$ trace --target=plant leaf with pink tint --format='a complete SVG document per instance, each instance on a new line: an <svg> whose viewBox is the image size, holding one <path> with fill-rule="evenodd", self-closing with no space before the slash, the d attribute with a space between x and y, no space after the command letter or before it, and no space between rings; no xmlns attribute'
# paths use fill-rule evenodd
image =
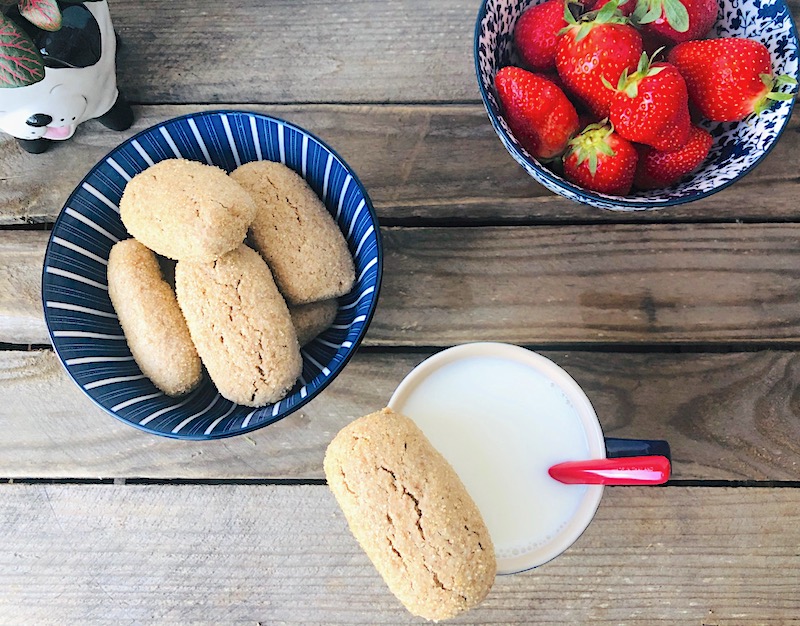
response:
<svg viewBox="0 0 800 626"><path fill-rule="evenodd" d="M8 88L23 87L37 82L43 79L45 74L43 61L40 55L29 38L17 25L4 15L0 14L0 88Z"/></svg>
<svg viewBox="0 0 800 626"><path fill-rule="evenodd" d="M60 29L62 20L61 13L55 0L19 0L19 10L22 16L39 28L48 31L56 31Z"/></svg>

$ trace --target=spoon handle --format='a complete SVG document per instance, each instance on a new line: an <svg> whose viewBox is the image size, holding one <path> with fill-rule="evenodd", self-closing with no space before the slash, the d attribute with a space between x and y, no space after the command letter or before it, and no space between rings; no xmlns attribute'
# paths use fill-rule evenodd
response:
<svg viewBox="0 0 800 626"><path fill-rule="evenodd" d="M645 485L664 484L670 477L670 462L665 456L641 456L606 459L594 459L559 463L549 468L549 473L552 478L566 484L636 485Z"/></svg>

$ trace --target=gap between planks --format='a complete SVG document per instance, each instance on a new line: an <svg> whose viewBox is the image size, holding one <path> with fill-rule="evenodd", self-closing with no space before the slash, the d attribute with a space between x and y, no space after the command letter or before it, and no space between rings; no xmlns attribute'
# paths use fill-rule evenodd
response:
<svg viewBox="0 0 800 626"><path fill-rule="evenodd" d="M253 485L268 486L327 486L327 481L322 478L317 479L311 478L285 479L276 478L228 479L154 478L121 478L99 479L77 478L0 478L0 488L4 485L107 485L120 486L125 485L136 486L149 485L182 486L222 485L243 486ZM657 486L659 488L682 487L723 488L749 488L790 489L800 488L800 481L712 480L695 480L676 479Z"/></svg>

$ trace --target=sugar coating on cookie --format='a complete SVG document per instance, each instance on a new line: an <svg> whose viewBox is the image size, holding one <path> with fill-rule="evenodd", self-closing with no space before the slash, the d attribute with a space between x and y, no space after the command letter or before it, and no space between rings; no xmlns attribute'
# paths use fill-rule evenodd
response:
<svg viewBox="0 0 800 626"><path fill-rule="evenodd" d="M233 171L230 176L242 185L252 196L258 208L250 230L250 236L255 246L264 257L272 270L280 290L290 303L299 304L338 297L350 291L355 279L354 263L343 235L322 202L301 176L282 164L269 161L259 161L245 164Z"/></svg>
<svg viewBox="0 0 800 626"><path fill-rule="evenodd" d="M134 239L128 239L116 243L110 251L107 269L109 295L135 361L145 375L161 390L168 395L173 396L188 392L200 382L202 374L201 362L190 336L188 328L171 287L163 280L157 259L152 251Z"/></svg>
<svg viewBox="0 0 800 626"><path fill-rule="evenodd" d="M176 266L175 275L177 299L186 319L195 346L212 380L223 397L238 404L249 406L261 406L282 399L295 383L301 372L302 360L296 335L286 303L277 288L268 267L258 253L243 244L214 261L201 262L179 261Z"/></svg>
<svg viewBox="0 0 800 626"><path fill-rule="evenodd" d="M339 432L328 447L323 462L328 484L341 508L352 532L392 591L411 613L431 620L449 618L480 603L491 589L496 572L494 547L480 512L453 468L433 446L412 420L387 408L355 420Z"/></svg>
<svg viewBox="0 0 800 626"><path fill-rule="evenodd" d="M301 346L305 345L331 326L336 316L338 309L338 303L335 298L301 305L290 305L289 310L293 324L298 336L298 341Z"/></svg>
<svg viewBox="0 0 800 626"><path fill-rule="evenodd" d="M220 168L182 159L167 159L152 166L133 177L126 186L120 201L120 216L128 232L157 253L174 260L211 260L237 247L246 238L247 230L255 215L256 208L249 194Z"/></svg>

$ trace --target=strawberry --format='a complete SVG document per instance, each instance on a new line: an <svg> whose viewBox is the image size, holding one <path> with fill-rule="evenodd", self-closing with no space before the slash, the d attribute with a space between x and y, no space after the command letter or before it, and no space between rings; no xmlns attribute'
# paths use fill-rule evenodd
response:
<svg viewBox="0 0 800 626"><path fill-rule="evenodd" d="M675 65L685 79L690 99L704 117L714 121L738 121L753 113L758 114L770 107L774 101L790 100L794 95L779 91L783 85L797 86L796 78L786 76L773 76L769 51L758 41L742 38L723 38L684 42L672 49L668 56L669 62Z"/></svg>
<svg viewBox="0 0 800 626"><path fill-rule="evenodd" d="M535 70L546 70L555 67L555 58L557 42L560 31L568 25L564 18L565 6L565 0L549 0L546 2L530 7L523 12L516 24L513 35L516 48L525 65Z"/></svg>
<svg viewBox="0 0 800 626"><path fill-rule="evenodd" d="M556 68L568 90L587 104L594 114L601 118L607 116L613 93L604 86L603 78L615 85L625 69L634 70L642 52L642 40L638 33L616 9L616 0L611 0L590 20L576 22L569 12L565 12L565 19L570 23L559 40L556 57Z"/></svg>
<svg viewBox="0 0 800 626"><path fill-rule="evenodd" d="M719 8L717 0L639 0L633 15L633 21L643 27L643 34L653 34L661 36L671 43L675 43L702 38L708 33L716 21Z"/></svg>
<svg viewBox="0 0 800 626"><path fill-rule="evenodd" d="M627 17L631 15L634 11L637 3L636 0L620 0L617 7L622 14ZM587 4L586 9L592 11L597 11L613 0L597 0L593 2L590 0Z"/></svg>
<svg viewBox="0 0 800 626"><path fill-rule="evenodd" d="M661 151L677 150L685 144L689 135L690 119L687 88L684 80L675 66L667 63L656 63L651 65L651 60L643 51L637 70L629 76L626 69L621 75L611 103L609 118L617 133L631 141L650 145ZM607 88L614 89L611 85L607 84Z"/></svg>
<svg viewBox="0 0 800 626"><path fill-rule="evenodd" d="M495 75L495 86L504 111L504 117L514 135L521 145L534 157L545 159L560 155L566 147L569 140L578 130L578 114L563 92L553 82L542 76L516 67L504 67Z"/></svg>
<svg viewBox="0 0 800 626"><path fill-rule="evenodd" d="M612 126L605 121L587 126L585 130L569 142L569 147L563 158L564 172L567 179L586 189L614 195L626 195L630 191L636 170L638 157L635 147L628 141L615 132Z"/></svg>
<svg viewBox="0 0 800 626"><path fill-rule="evenodd" d="M692 171L705 160L712 144L712 138L710 134L698 126L691 126L687 143L681 149L670 152L664 152L656 150L651 147L641 146L639 150L639 160L635 178L635 186L640 189L654 189L666 187L679 180L684 176Z"/></svg>

